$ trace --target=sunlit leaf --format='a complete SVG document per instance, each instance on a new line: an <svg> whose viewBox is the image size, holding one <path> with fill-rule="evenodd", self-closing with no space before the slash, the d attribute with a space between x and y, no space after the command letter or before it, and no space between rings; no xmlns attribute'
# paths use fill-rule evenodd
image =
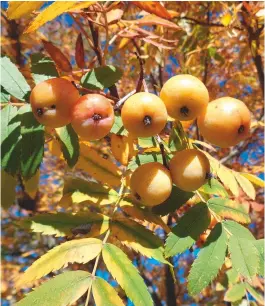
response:
<svg viewBox="0 0 265 306"><path fill-rule="evenodd" d="M257 186L265 188L263 187L265 187L265 183L264 180L263 180L260 178L249 173L241 173L241 175L245 177L251 182Z"/></svg>
<svg viewBox="0 0 265 306"><path fill-rule="evenodd" d="M159 2L155 1L149 1L145 2L141 1L132 1L133 4L137 6L141 9L149 13L154 14L162 18L171 19L171 17L170 13L166 10L164 6L162 6Z"/></svg>
<svg viewBox="0 0 265 306"><path fill-rule="evenodd" d="M121 117L122 116L115 115L115 119L114 123L110 132L118 135L127 135L128 133L128 131L124 128L123 123Z"/></svg>
<svg viewBox="0 0 265 306"><path fill-rule="evenodd" d="M107 268L112 275L114 279L116 279L119 284L133 303L137 306L153 306L153 302L149 292L143 280L139 274L138 270L134 266L125 253L120 249L114 245L107 242L103 247L102 253L104 262Z"/></svg>
<svg viewBox="0 0 265 306"><path fill-rule="evenodd" d="M234 174L240 186L247 195L253 200L255 200L256 196L256 194L255 189L250 181L246 178L240 174L236 172L234 172Z"/></svg>
<svg viewBox="0 0 265 306"><path fill-rule="evenodd" d="M258 240L257 240L253 242L255 247L256 247L257 250L259 255L259 265L258 272L257 272L259 275L264 277L264 239L260 239Z"/></svg>
<svg viewBox="0 0 265 306"><path fill-rule="evenodd" d="M222 15L221 22L224 26L228 26L230 23L232 19L232 15L229 13L225 14L223 17Z"/></svg>
<svg viewBox="0 0 265 306"><path fill-rule="evenodd" d="M199 190L200 191L206 194L214 195L218 195L224 197L229 197L228 193L227 192L223 186L217 179L213 178L211 178L211 179L207 181L207 183L202 186Z"/></svg>
<svg viewBox="0 0 265 306"><path fill-rule="evenodd" d="M240 224L234 221L230 220L226 220L221 223L225 226L225 227L230 233L238 238L242 238L251 240L255 240L255 238L251 232L246 228Z"/></svg>
<svg viewBox="0 0 265 306"><path fill-rule="evenodd" d="M239 187L235 177L234 176L231 170L221 165L220 164L219 170L218 168L217 174L220 179L225 186L230 189L232 193L236 196L240 195L239 194Z"/></svg>
<svg viewBox="0 0 265 306"><path fill-rule="evenodd" d="M162 163L163 161L162 156L161 154L153 153L149 153L147 154L139 154L130 161L129 164L127 168L129 170L133 170L137 168L139 166L146 163L153 162L158 162Z"/></svg>
<svg viewBox="0 0 265 306"><path fill-rule="evenodd" d="M234 284L231 288L227 289L229 290L225 293L224 300L224 301L231 302L235 302L240 300L246 294L246 290L245 285L244 283Z"/></svg>
<svg viewBox="0 0 265 306"><path fill-rule="evenodd" d="M264 304L264 298L263 293L260 294L251 286L246 281L245 286L247 290L252 296L256 301L262 305Z"/></svg>
<svg viewBox="0 0 265 306"><path fill-rule="evenodd" d="M0 102L2 103L6 103L10 101L10 95L1 85L0 91L1 89L1 93L0 100L1 98Z"/></svg>
<svg viewBox="0 0 265 306"><path fill-rule="evenodd" d="M39 9L43 4L46 1L10 1L8 4L7 15L8 19L17 19L28 15L35 10Z"/></svg>
<svg viewBox="0 0 265 306"><path fill-rule="evenodd" d="M16 305L21 306L37 305L48 306L67 306L72 304L82 296L87 290L91 283L91 274L85 271L70 271L63 273L44 283L34 290L27 294L25 298L19 301Z"/></svg>

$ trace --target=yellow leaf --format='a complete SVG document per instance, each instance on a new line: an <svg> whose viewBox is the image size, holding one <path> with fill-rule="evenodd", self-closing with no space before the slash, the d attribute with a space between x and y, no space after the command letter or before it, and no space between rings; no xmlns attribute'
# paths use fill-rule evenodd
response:
<svg viewBox="0 0 265 306"><path fill-rule="evenodd" d="M166 10L164 6L161 5L159 1L145 1L147 2L141 1L132 1L133 4L137 6L141 9L152 14L154 14L162 18L170 19L172 18L170 13Z"/></svg>
<svg viewBox="0 0 265 306"><path fill-rule="evenodd" d="M232 15L229 13L225 14L221 19L221 23L225 26L228 26L230 23L232 19Z"/></svg>
<svg viewBox="0 0 265 306"><path fill-rule="evenodd" d="M78 239L66 242L54 248L34 262L18 280L16 284L17 288L41 278L51 272L67 267L69 263L73 263L75 262L83 264L93 259L101 252L102 246L102 241L98 239L92 238L86 238L84 239Z"/></svg>
<svg viewBox="0 0 265 306"><path fill-rule="evenodd" d="M121 178L121 172L118 167L118 166L113 163L109 160L102 157L98 152L98 151L88 146L81 142L80 147L80 154L79 159L75 167L83 170L87 172L91 176L97 180L103 183L117 188L120 184Z"/></svg>
<svg viewBox="0 0 265 306"><path fill-rule="evenodd" d="M38 9L42 6L45 1L9 1L8 5L7 14L8 19L16 19L20 18L29 14L33 11Z"/></svg>
<svg viewBox="0 0 265 306"><path fill-rule="evenodd" d="M237 196L239 195L239 187L237 182L231 170L221 165L217 172L217 174L223 184L228 188L229 188L234 195Z"/></svg>
<svg viewBox="0 0 265 306"><path fill-rule="evenodd" d="M16 178L10 175L3 170L1 170L1 207L7 209L12 205L14 204L15 198L16 197L15 188L17 184L17 182Z"/></svg>
<svg viewBox="0 0 265 306"><path fill-rule="evenodd" d="M63 13L68 11L82 8L86 8L95 3L96 2L88 2L78 3L75 1L57 1L53 3L38 15L29 26L24 33L28 33L32 32L36 30L47 22L52 20Z"/></svg>
<svg viewBox="0 0 265 306"><path fill-rule="evenodd" d="M63 158L63 153L62 153L60 144L57 140L53 140L49 142L48 143L48 148L52 155L53 155L59 158Z"/></svg>
<svg viewBox="0 0 265 306"><path fill-rule="evenodd" d="M119 50L125 47L130 41L130 39L128 38L122 38L119 43L118 47L118 51Z"/></svg>
<svg viewBox="0 0 265 306"><path fill-rule="evenodd" d="M265 183L264 180L260 179L260 178L249 173L241 173L241 175L248 179L251 182L258 186L263 188L265 187Z"/></svg>
<svg viewBox="0 0 265 306"><path fill-rule="evenodd" d="M134 139L128 134L128 136L117 135L115 134L111 134L111 150L115 159L123 165L127 165L130 159L136 154L134 149L134 145L133 143Z"/></svg>
<svg viewBox="0 0 265 306"><path fill-rule="evenodd" d="M245 193L253 200L255 200L256 194L255 189L251 182L246 178L240 174L234 171L234 174L240 186Z"/></svg>
<svg viewBox="0 0 265 306"><path fill-rule="evenodd" d="M25 191L29 194L31 198L35 198L36 194L38 190L40 175L40 170L38 170L36 174L28 180L23 182L24 183Z"/></svg>

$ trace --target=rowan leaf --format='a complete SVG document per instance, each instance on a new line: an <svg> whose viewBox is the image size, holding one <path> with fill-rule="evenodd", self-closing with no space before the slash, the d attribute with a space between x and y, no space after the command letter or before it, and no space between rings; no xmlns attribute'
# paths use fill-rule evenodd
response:
<svg viewBox="0 0 265 306"><path fill-rule="evenodd" d="M121 117L122 116L115 115L115 120L111 130L110 133L113 133L119 135L125 135L125 137L128 133L128 131L124 128L123 123Z"/></svg>
<svg viewBox="0 0 265 306"><path fill-rule="evenodd" d="M264 239L258 239L260 240L253 241L254 245L256 248L258 252L259 258L259 266L257 274L263 277L264 277Z"/></svg>
<svg viewBox="0 0 265 306"><path fill-rule="evenodd" d="M136 154L134 148L133 140L135 140L129 135L127 136L117 135L113 133L111 135L111 150L113 155L115 159L123 165L127 165L130 159Z"/></svg>
<svg viewBox="0 0 265 306"><path fill-rule="evenodd" d="M172 228L172 232L168 236L166 240L165 253L166 257L174 256L185 251L187 249L191 247L196 241L201 233L207 229L210 223L210 217L208 208L206 204L202 203L198 203L187 211L184 216L179 219L177 225Z"/></svg>
<svg viewBox="0 0 265 306"><path fill-rule="evenodd" d="M246 290L245 285L244 283L239 283L234 285L230 288L228 290L225 294L224 299L224 301L231 302L235 302L242 299L242 297L246 294Z"/></svg>
<svg viewBox="0 0 265 306"><path fill-rule="evenodd" d="M221 223L224 225L224 226L230 233L238 238L242 238L251 240L255 240L255 238L249 230L240 224L234 221L230 220L226 220Z"/></svg>
<svg viewBox="0 0 265 306"><path fill-rule="evenodd" d="M135 20L135 22L137 25L144 26L148 26L155 25L162 26L166 28L174 29L176 31L183 31L182 28L173 22L169 21L159 17L152 14L148 15L147 15L139 19Z"/></svg>
<svg viewBox="0 0 265 306"><path fill-rule="evenodd" d="M153 302L149 292L145 284L138 271L123 251L114 245L107 242L103 247L102 255L105 264L107 268L112 275L117 281L126 294L134 304L136 306L153 306Z"/></svg>
<svg viewBox="0 0 265 306"><path fill-rule="evenodd" d="M78 137L76 133L72 127L71 124L67 124L69 125L59 128L57 128L56 131L57 135L61 142L62 146L61 146L63 154L64 157L67 162L68 166L72 168L77 162L79 155L79 142Z"/></svg>
<svg viewBox="0 0 265 306"><path fill-rule="evenodd" d="M258 292L251 286L249 285L251 284L245 283L245 286L247 290L252 296L256 301L262 305L264 304L264 299L263 294L259 294L259 292Z"/></svg>
<svg viewBox="0 0 265 306"><path fill-rule="evenodd" d="M246 178L251 182L257 186L259 187L263 187L263 188L265 187L265 183L264 180L263 180L260 178L249 173L239 173Z"/></svg>
<svg viewBox="0 0 265 306"><path fill-rule="evenodd" d="M38 259L22 274L21 274L16 283L16 288L18 288L34 281L41 278L51 272L57 271L62 268L66 268L69 263L74 263L74 262L83 264L88 262L92 260L101 252L102 248L102 241L98 239L92 238L86 238L82 239L77 239L70 241L65 242L57 246L50 250L45 254Z"/></svg>
<svg viewBox="0 0 265 306"><path fill-rule="evenodd" d="M83 69L85 66L85 55L83 42L82 35L80 32L77 38L75 49L75 58L77 65L80 69Z"/></svg>
<svg viewBox="0 0 265 306"><path fill-rule="evenodd" d="M221 22L225 27L229 25L232 19L232 15L230 13L226 13L228 14L223 15L221 19Z"/></svg>
<svg viewBox="0 0 265 306"><path fill-rule="evenodd" d="M234 235L233 235L229 238L229 242L228 244L232 262L233 267L243 276L249 279L255 275L257 273L259 265L259 257L258 252L252 240L244 238L240 238Z"/></svg>
<svg viewBox="0 0 265 306"><path fill-rule="evenodd" d="M116 9L112 9L112 10L107 12L106 16L108 24L113 24L118 22L122 17L124 13L124 10L118 8Z"/></svg>
<svg viewBox="0 0 265 306"><path fill-rule="evenodd" d="M187 143L185 140L185 134L183 129L180 123L177 123L177 126L172 128L169 139L169 143L168 145L171 151L180 151L186 149L187 145Z"/></svg>
<svg viewBox="0 0 265 306"><path fill-rule="evenodd" d="M18 158L21 153L21 144L20 121L20 117L17 108L11 105L6 105L1 111L1 166L8 174L15 175L20 169L20 158Z"/></svg>
<svg viewBox="0 0 265 306"><path fill-rule="evenodd" d="M46 282L45 282L33 291L26 295L26 297L19 301L16 305L19 306L40 305L45 306L67 306L72 304L82 296L88 289L91 283L91 274L85 271L78 270L76 271L68 271L56 276L52 279Z"/></svg>
<svg viewBox="0 0 265 306"><path fill-rule="evenodd" d="M24 33L29 33L35 31L47 22L52 20L57 17L63 13L68 11L71 10L84 8L88 7L94 3L96 2L87 2L79 3L75 1L66 1L64 2L55 2L53 3L40 13L38 15L30 24L29 26Z"/></svg>
<svg viewBox="0 0 265 306"><path fill-rule="evenodd" d="M164 258L163 254L164 250L162 241L149 230L143 226L132 220L123 218L119 217L121 218L116 218L112 220L110 227L111 233L113 235L126 246L133 249L138 252L150 258L153 258L163 263L169 264Z"/></svg>
<svg viewBox="0 0 265 306"><path fill-rule="evenodd" d="M171 17L170 13L166 10L164 6L162 6L159 2L153 1L144 2L142 1L132 1L133 4L137 6L141 9L149 13L154 14L162 18L171 19Z"/></svg>
<svg viewBox="0 0 265 306"><path fill-rule="evenodd" d="M222 266L224 262L227 246L227 236L223 227L221 223L217 223L213 230L212 230L200 252L198 256L195 260L191 268L188 278L188 290L190 295L195 295L201 292L217 275L219 270Z"/></svg>
<svg viewBox="0 0 265 306"><path fill-rule="evenodd" d="M35 10L39 9L43 4L46 1L10 1L8 4L7 15L8 19L18 19L24 16L26 16L28 15Z"/></svg>
<svg viewBox="0 0 265 306"><path fill-rule="evenodd" d="M41 82L49 79L58 77L59 76L55 66L54 61L40 53L36 53L31 55L31 71L35 84L37 84Z"/></svg>
<svg viewBox="0 0 265 306"><path fill-rule="evenodd" d="M229 197L229 196L227 192L223 186L217 179L213 178L211 178L207 183L202 186L199 190L200 191L206 194L222 196L223 197Z"/></svg>
<svg viewBox="0 0 265 306"><path fill-rule="evenodd" d="M157 214L164 216L171 212L175 212L178 209L184 204L191 198L194 196L194 192L187 192L180 189L173 185L171 193L168 199L164 202L152 208L152 211Z"/></svg>
<svg viewBox="0 0 265 306"><path fill-rule="evenodd" d="M239 194L239 187L235 177L234 176L231 170L221 165L220 164L219 170L218 168L217 174L220 179L225 186L230 189L232 193L236 196L240 195Z"/></svg>
<svg viewBox="0 0 265 306"><path fill-rule="evenodd" d="M17 179L4 171L5 170L1 170L1 207L5 208L3 209L8 209L10 206L14 204L16 197L15 186L16 188L17 183Z"/></svg>
<svg viewBox="0 0 265 306"><path fill-rule="evenodd" d="M13 96L22 101L25 101L27 96L31 89L30 88L24 77L18 69L15 64L12 63L8 57L1 57L1 85L6 91L8 93L12 96Z"/></svg>
<svg viewBox="0 0 265 306"><path fill-rule="evenodd" d="M153 162L158 162L162 163L163 162L161 154L153 153L150 153L146 154L139 154L130 161L127 168L129 170L134 170L141 165L146 163Z"/></svg>
<svg viewBox="0 0 265 306"><path fill-rule="evenodd" d="M234 176L235 174L236 179L238 182L243 191L253 200L255 200L256 196L255 188L254 187L250 181L246 178L240 174L234 171Z"/></svg>
<svg viewBox="0 0 265 306"><path fill-rule="evenodd" d="M21 120L21 133L22 137L21 142L21 173L24 179L28 179L35 175L40 166L43 158L44 152L44 126L39 123L35 118L31 109L31 105L25 105L20 109L21 115L20 114Z"/></svg>
<svg viewBox="0 0 265 306"><path fill-rule="evenodd" d="M158 147L154 137L150 137L142 138L144 137L139 137L138 140L138 145L143 148L145 148Z"/></svg>
<svg viewBox="0 0 265 306"><path fill-rule="evenodd" d="M124 305L121 299L118 295L114 288L103 279L98 277L97 277L93 280L92 287L92 291L95 302L97 306L106 306L104 305L113 306L122 306Z"/></svg>
<svg viewBox="0 0 265 306"><path fill-rule="evenodd" d="M95 149L90 147L83 143L80 143L80 155L75 167L87 172L90 176L103 183L113 187L118 187L121 183L121 172L117 165L102 156L99 151L95 150Z"/></svg>
<svg viewBox="0 0 265 306"><path fill-rule="evenodd" d="M41 235L55 235L55 237L73 236L80 233L85 234L89 233L92 237L93 229L93 225L104 229L105 232L108 228L109 222L109 218L101 214L96 213L84 212L75 213L58 213L54 214L46 213L40 214L33 217L25 218L16 223L23 228L24 228L33 232L38 232L43 234ZM93 231L97 233L93 236L98 236L98 228Z"/></svg>
<svg viewBox="0 0 265 306"><path fill-rule="evenodd" d="M208 207L212 210L218 215L223 218L233 219L234 220L241 223L245 223L247 224L251 222L251 220L243 205L242 204L227 198L210 198L207 203Z"/></svg>
<svg viewBox="0 0 265 306"><path fill-rule="evenodd" d="M24 187L26 192L30 197L34 199L38 190L40 177L40 170L38 170L34 176L27 180L23 180Z"/></svg>
<svg viewBox="0 0 265 306"><path fill-rule="evenodd" d="M3 103L8 103L10 101L10 97L11 97L9 93L2 87L2 84L0 90L1 91L0 102Z"/></svg>
<svg viewBox="0 0 265 306"><path fill-rule="evenodd" d="M113 85L122 77L123 71L118 67L117 67L110 65L106 65L108 66L103 66L92 69L84 75L81 79L81 85L86 88L91 89L96 89L103 90L104 88L108 88Z"/></svg>
<svg viewBox="0 0 265 306"><path fill-rule="evenodd" d="M63 71L66 72L70 72L72 71L72 67L68 59L62 52L58 47L54 46L51 42L43 40L42 41L44 47L47 52L53 60L58 68Z"/></svg>

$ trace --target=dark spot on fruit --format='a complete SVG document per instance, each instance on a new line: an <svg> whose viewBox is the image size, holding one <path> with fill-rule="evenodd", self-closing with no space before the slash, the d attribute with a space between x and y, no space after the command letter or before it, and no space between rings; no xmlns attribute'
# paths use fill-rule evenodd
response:
<svg viewBox="0 0 265 306"><path fill-rule="evenodd" d="M187 117L189 113L189 109L185 106L183 106L182 108L181 106L180 113Z"/></svg>
<svg viewBox="0 0 265 306"><path fill-rule="evenodd" d="M139 202L141 199L141 198L139 194L137 193L135 193L135 197Z"/></svg>
<svg viewBox="0 0 265 306"><path fill-rule="evenodd" d="M56 105L51 105L51 109L56 109Z"/></svg>
<svg viewBox="0 0 265 306"><path fill-rule="evenodd" d="M94 121L98 121L102 119L102 116L99 114L93 114L92 118Z"/></svg>
<svg viewBox="0 0 265 306"><path fill-rule="evenodd" d="M245 129L244 125L241 125L238 130L238 134L239 134L243 133Z"/></svg>
<svg viewBox="0 0 265 306"><path fill-rule="evenodd" d="M37 114L39 117L42 116L44 112L42 108L37 108L36 113L37 111Z"/></svg>
<svg viewBox="0 0 265 306"><path fill-rule="evenodd" d="M151 117L147 115L147 116L144 117L143 122L145 126L151 125L152 121Z"/></svg>

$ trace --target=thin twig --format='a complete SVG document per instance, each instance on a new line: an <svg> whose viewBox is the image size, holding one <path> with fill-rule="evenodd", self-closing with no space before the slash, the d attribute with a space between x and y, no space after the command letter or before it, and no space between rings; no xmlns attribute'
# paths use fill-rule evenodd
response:
<svg viewBox="0 0 265 306"><path fill-rule="evenodd" d="M115 111L119 109L120 109L120 108L128 98L136 93L136 90L135 89L129 93L117 102L114 108Z"/></svg>
<svg viewBox="0 0 265 306"><path fill-rule="evenodd" d="M169 168L168 164L167 162L165 148L163 142L162 144L162 140L159 135L156 135L155 137L159 145L162 157L164 167L165 166L168 170Z"/></svg>
<svg viewBox="0 0 265 306"><path fill-rule="evenodd" d="M78 84L76 84L77 88L81 91L93 94L96 93L94 94L99 94L109 99L115 101L113 102L117 102L119 100L118 98L113 96L109 94L107 94L103 91L99 90L88 89L83 87Z"/></svg>
<svg viewBox="0 0 265 306"><path fill-rule="evenodd" d="M105 26L106 38L105 45L103 53L103 59L105 63L106 60L106 56L108 51L109 39L109 34L108 25L107 14L103 7L102 8L102 13L104 18Z"/></svg>

